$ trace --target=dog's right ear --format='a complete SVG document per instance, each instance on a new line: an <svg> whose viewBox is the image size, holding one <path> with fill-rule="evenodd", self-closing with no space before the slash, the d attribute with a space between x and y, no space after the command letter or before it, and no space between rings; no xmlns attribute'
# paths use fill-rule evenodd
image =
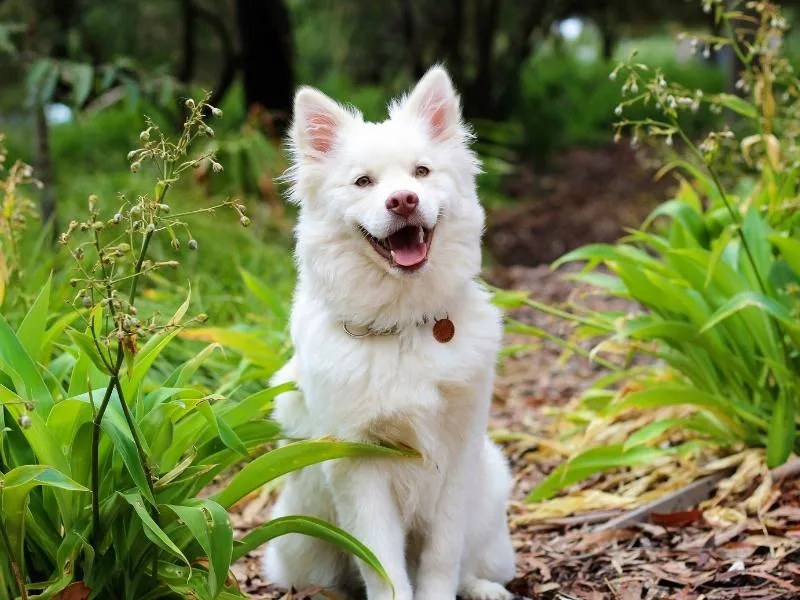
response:
<svg viewBox="0 0 800 600"><path fill-rule="evenodd" d="M353 117L350 113L326 95L314 88L308 87L301 87L295 95L294 104L294 117L291 132L291 139L300 156L320 160L333 149L340 130L345 123Z"/></svg>

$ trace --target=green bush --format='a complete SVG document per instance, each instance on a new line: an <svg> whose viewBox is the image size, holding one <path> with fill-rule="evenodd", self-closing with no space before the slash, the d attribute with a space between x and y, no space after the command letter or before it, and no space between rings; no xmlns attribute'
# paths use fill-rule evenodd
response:
<svg viewBox="0 0 800 600"><path fill-rule="evenodd" d="M619 110L626 116L616 125L619 132L629 131L635 139L650 136L682 147L679 155L668 162L663 171L674 171L681 185L675 197L658 207L642 227L613 245L597 244L577 249L554 263L586 262L584 270L571 278L593 285L603 293L636 301L640 309L634 314L597 312L579 306L570 311L540 305L517 295L499 296L509 304L525 303L573 322L577 328L569 347L582 338L598 342L588 356L609 358L615 350L627 358L638 354L650 359L633 367L602 361L614 371L587 390L576 419L585 425L598 420L611 421L629 411L646 411L668 406L692 407L692 416L656 421L636 431L624 444L590 448L557 469L536 488L528 499L537 501L554 495L559 489L606 468L648 462L666 454L688 452L706 445L728 448L744 445L766 448L767 464L773 467L785 462L792 452L800 452L800 409L797 399L800 388L800 232L797 214L797 137L800 133L800 83L774 43L787 27L777 7L764 2L754 43L736 36L712 39L713 43L732 45L746 66L738 87L750 95L746 98L724 94L705 94L675 83L661 69L651 70L632 59L614 68L614 76L628 92ZM692 114L701 102L735 120L733 129L723 126L695 146L683 126L683 116ZM661 106L658 117L637 117L634 108L643 103ZM723 13L717 4L717 17L728 32L734 31L737 13ZM631 95L632 86L641 92Z"/></svg>
<svg viewBox="0 0 800 600"><path fill-rule="evenodd" d="M316 536L346 548L387 577L372 552L346 533L319 520L292 516L270 521L236 542L226 510L256 488L292 470L324 460L358 455L409 456L407 452L384 447L325 440L308 440L280 445L279 427L267 418L276 394L291 390L291 384L266 389L261 383L277 367L285 340L285 301L249 273L242 272L247 288L275 309L241 348L231 341L242 340L239 329L192 328L208 319L203 313L190 318L191 293L169 313L178 289L171 274L186 254L201 254L214 233L199 238L194 223L213 210L231 212L241 227L250 225L250 218L239 200L226 200L213 207L178 210L179 177L207 160L215 173L221 169L213 152L191 153L192 142L209 131L203 112L218 112L204 103L188 101L190 112L179 140L169 140L151 120L139 136L141 147L128 153L132 170L154 173L153 191L104 206L95 194L89 197L87 214L71 222L59 240L69 258L31 294L33 284L13 249L30 231L24 228L31 207L20 194L31 181L30 167L16 162L0 180L0 262L2 287L15 293L0 295L0 516L0 598L48 599L65 590L92 598L243 598L228 570L233 561L273 537L293 532ZM185 345L193 330L220 338L192 353ZM229 369L232 360L218 359L221 343L245 355L239 368ZM233 465L244 465L233 477L220 478ZM166 244L181 255L159 256Z"/></svg>
<svg viewBox="0 0 800 600"><path fill-rule="evenodd" d="M554 151L577 145L591 145L611 141L609 132L614 119L614 110L619 102L619 83L609 79L610 64L602 62L583 63L568 55L535 55L523 70L519 100L515 112L515 117L523 128L521 152L541 163ZM667 63L661 69L669 80L710 93L721 92L723 87L723 75L720 69L694 64ZM714 124L714 115L704 109L687 117L683 125L691 136ZM659 114L654 106L637 105L635 117L643 118Z"/></svg>

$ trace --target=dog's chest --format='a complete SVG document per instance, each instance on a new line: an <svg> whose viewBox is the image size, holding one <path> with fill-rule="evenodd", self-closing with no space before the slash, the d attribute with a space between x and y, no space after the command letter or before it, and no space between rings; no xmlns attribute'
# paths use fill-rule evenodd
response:
<svg viewBox="0 0 800 600"><path fill-rule="evenodd" d="M301 366L300 383L311 413L316 423L333 434L351 433L366 427L375 428L379 423L406 422L398 431L409 428L417 431L427 425L437 428L449 404L470 401L469 393L477 380L485 379L493 369L499 338L499 324L492 310L459 320L454 318L455 334L450 341L442 343L434 336L432 323L406 329L394 335L369 337L357 339L347 335L338 323L312 319L297 330L296 343Z"/></svg>

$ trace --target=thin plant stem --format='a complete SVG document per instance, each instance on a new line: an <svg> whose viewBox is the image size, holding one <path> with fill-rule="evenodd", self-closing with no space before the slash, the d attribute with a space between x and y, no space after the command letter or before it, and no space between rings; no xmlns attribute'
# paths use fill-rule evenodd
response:
<svg viewBox="0 0 800 600"><path fill-rule="evenodd" d="M140 441L130 409L124 397L118 376L115 383L123 413L130 430L132 434L139 458L145 471L147 481L151 494L154 493L152 481L152 475L147 458Z"/></svg>
<svg viewBox="0 0 800 600"><path fill-rule="evenodd" d="M114 390L119 384L119 373L124 357L124 351L122 343L118 343L116 360L100 407L93 421L91 465L92 481L92 508L93 530L92 534L95 541L99 541L101 523L99 509L99 443L102 420ZM148 231L145 235L135 267L128 303L132 304L135 298L139 275L153 233ZM141 444L133 424L129 420L129 426L137 448L141 449ZM149 466L143 461L143 468L148 472ZM147 482L152 485L150 476ZM124 404L124 399L120 398L121 404Z"/></svg>
<svg viewBox="0 0 800 600"><path fill-rule="evenodd" d="M704 166L706 171L710 176L729 214L736 225L737 236L739 237L746 254L755 274L762 293L766 294L767 290L756 263L747 240L742 229L742 220L730 202L720 180L715 171L705 160L702 153L685 133L678 125L677 121L672 121L676 131L683 140L692 151L701 161Z"/></svg>
<svg viewBox="0 0 800 600"><path fill-rule="evenodd" d="M117 375L112 374L101 404L93 421L91 456L91 475L92 497L92 517L93 523L92 536L96 544L100 541L100 534L99 491L99 445L101 422L109 402L116 383ZM121 344L118 348L118 359L123 353Z"/></svg>

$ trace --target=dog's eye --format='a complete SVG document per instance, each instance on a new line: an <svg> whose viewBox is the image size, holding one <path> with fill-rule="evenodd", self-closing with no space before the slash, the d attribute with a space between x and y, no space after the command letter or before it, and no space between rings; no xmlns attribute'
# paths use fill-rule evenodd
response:
<svg viewBox="0 0 800 600"><path fill-rule="evenodd" d="M415 175L418 177L423 177L427 176L430 172L430 169L424 166L421 165L416 167L415 171Z"/></svg>
<svg viewBox="0 0 800 600"><path fill-rule="evenodd" d="M355 181L355 185L359 187L366 187L372 184L372 179L368 176L365 175L360 177Z"/></svg>

